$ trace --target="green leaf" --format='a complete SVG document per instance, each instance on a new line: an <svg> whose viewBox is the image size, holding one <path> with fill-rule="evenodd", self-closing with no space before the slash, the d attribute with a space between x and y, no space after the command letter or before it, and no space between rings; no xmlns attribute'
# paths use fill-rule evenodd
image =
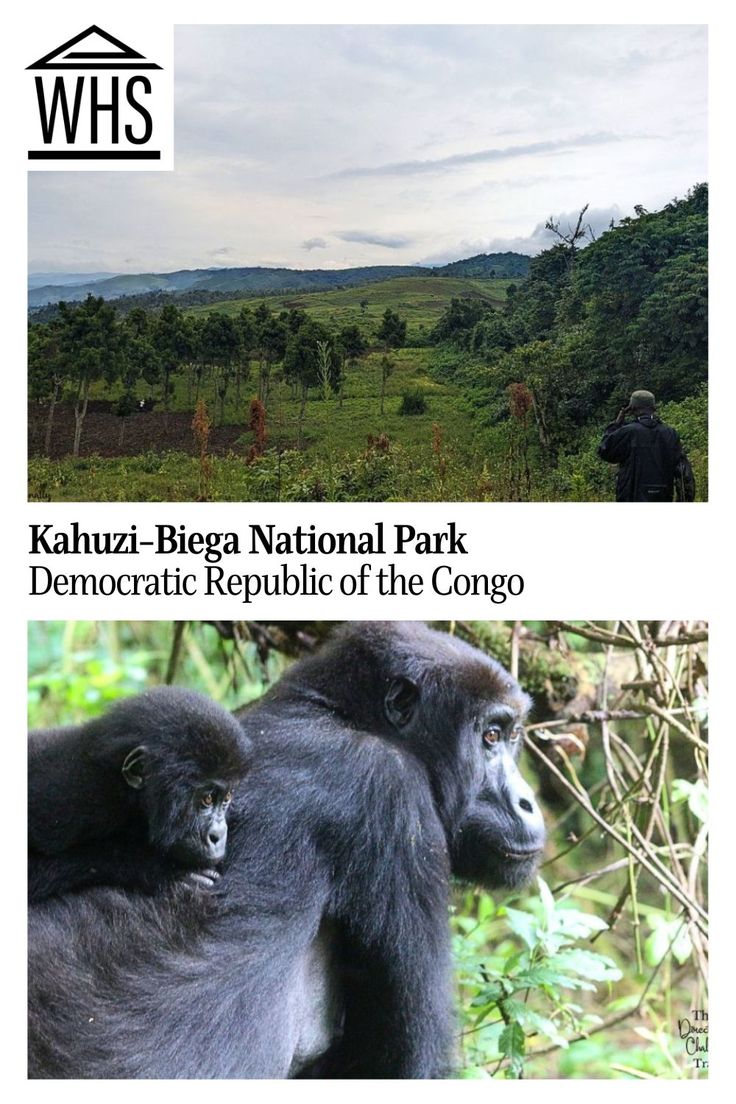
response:
<svg viewBox="0 0 736 1104"><path fill-rule="evenodd" d="M493 900L488 894L482 894L478 902L477 913L478 923L484 923L493 917L495 913L495 905Z"/></svg>
<svg viewBox="0 0 736 1104"><path fill-rule="evenodd" d="M510 1061L510 1075L518 1077L523 1070L523 1059L525 1048L525 1037L523 1029L517 1022L512 1022L505 1027L499 1036L499 1052Z"/></svg>
<svg viewBox="0 0 736 1104"><path fill-rule="evenodd" d="M683 964L690 956L692 952L692 946L687 928L680 917L670 920L660 916L652 915L649 920L653 930L645 941L644 950L647 963L652 966L657 966L670 952L679 964Z"/></svg>
<svg viewBox="0 0 736 1104"><path fill-rule="evenodd" d="M596 915L569 908L559 908L557 912L557 918L559 929L573 939L586 939L594 932L603 931L608 928L608 924Z"/></svg>
<svg viewBox="0 0 736 1104"><path fill-rule="evenodd" d="M483 988L478 995L470 1002L470 1007L473 1008L484 1006L492 1006L506 995L505 987L498 981Z"/></svg>
<svg viewBox="0 0 736 1104"><path fill-rule="evenodd" d="M570 948L554 956L553 963L564 971L574 973L591 982L620 980L623 976L621 971L609 957L581 948Z"/></svg>
<svg viewBox="0 0 736 1104"><path fill-rule="evenodd" d="M689 808L693 815L703 823L707 823L708 817L708 789L703 779L698 779L693 783L685 779L678 778L673 780L671 788L671 798L674 803L686 800Z"/></svg>
<svg viewBox="0 0 736 1104"><path fill-rule="evenodd" d="M513 932L523 940L527 947L532 948L538 943L538 924L536 918L528 913L511 908L507 906L505 910L509 926Z"/></svg>
<svg viewBox="0 0 736 1104"><path fill-rule="evenodd" d="M458 1072L457 1079L492 1079L486 1070L479 1066L468 1066Z"/></svg>
<svg viewBox="0 0 736 1104"><path fill-rule="evenodd" d="M540 898L544 912L545 925L548 931L554 931L557 926L556 917L556 907L554 899L548 886L542 878L538 876L537 881L539 889Z"/></svg>

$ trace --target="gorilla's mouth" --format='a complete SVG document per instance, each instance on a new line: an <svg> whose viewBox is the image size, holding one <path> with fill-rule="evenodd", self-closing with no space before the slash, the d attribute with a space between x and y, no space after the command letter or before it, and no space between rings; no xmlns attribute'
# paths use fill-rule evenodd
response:
<svg viewBox="0 0 736 1104"><path fill-rule="evenodd" d="M503 859L519 862L523 862L533 860L542 854L543 848L536 847L523 850L501 850L497 852Z"/></svg>

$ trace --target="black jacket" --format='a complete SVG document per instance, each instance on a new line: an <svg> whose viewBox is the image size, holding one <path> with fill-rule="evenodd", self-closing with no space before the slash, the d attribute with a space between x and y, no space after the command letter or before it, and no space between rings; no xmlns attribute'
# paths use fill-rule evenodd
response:
<svg viewBox="0 0 736 1104"><path fill-rule="evenodd" d="M620 464L616 485L616 500L620 502L646 501L651 502L672 501L676 474L684 452L678 433L673 428L666 425L654 414L645 414L626 424L611 423L604 431L598 450L599 457L607 462Z"/></svg>

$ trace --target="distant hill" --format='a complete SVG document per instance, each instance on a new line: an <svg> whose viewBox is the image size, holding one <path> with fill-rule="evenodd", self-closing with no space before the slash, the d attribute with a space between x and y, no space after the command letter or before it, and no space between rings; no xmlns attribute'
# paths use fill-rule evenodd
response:
<svg viewBox="0 0 736 1104"><path fill-rule="evenodd" d="M106 272L71 273L60 273L38 272L29 273L28 280L28 289L34 289L46 286L64 287L89 284L110 279L118 274L108 271Z"/></svg>
<svg viewBox="0 0 736 1104"><path fill-rule="evenodd" d="M29 287L28 304L31 310L60 300L79 301L91 293L109 299L160 292L173 295L196 291L237 295L289 291L324 290L357 286L396 277L427 276L522 278L528 271L530 258L511 252L478 256L435 268L423 266L371 266L334 270L307 270L255 267L183 270L174 272L121 275L106 277L95 274L85 283L72 284L69 275L59 282Z"/></svg>
<svg viewBox="0 0 736 1104"><path fill-rule="evenodd" d="M469 258L449 263L436 270L443 275L457 277L480 278L525 278L528 274L531 260L529 256L513 252L479 254Z"/></svg>

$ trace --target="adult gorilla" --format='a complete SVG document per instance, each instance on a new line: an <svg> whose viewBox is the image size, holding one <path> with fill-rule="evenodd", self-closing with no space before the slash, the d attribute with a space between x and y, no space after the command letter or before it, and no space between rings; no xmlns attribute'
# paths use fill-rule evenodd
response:
<svg viewBox="0 0 736 1104"><path fill-rule="evenodd" d="M194 895L184 886L150 899L111 890L96 890L39 905L30 917L30 1075L36 1077L284 1077L301 1071L327 1077L442 1077L451 1070L453 1044L452 983L447 913L450 871L490 886L518 887L532 875L545 836L541 816L516 766L528 700L502 666L460 641L422 626L368 623L344 629L318 654L295 665L261 701L240 716L256 748L240 808L233 811L227 861L218 892Z"/></svg>

